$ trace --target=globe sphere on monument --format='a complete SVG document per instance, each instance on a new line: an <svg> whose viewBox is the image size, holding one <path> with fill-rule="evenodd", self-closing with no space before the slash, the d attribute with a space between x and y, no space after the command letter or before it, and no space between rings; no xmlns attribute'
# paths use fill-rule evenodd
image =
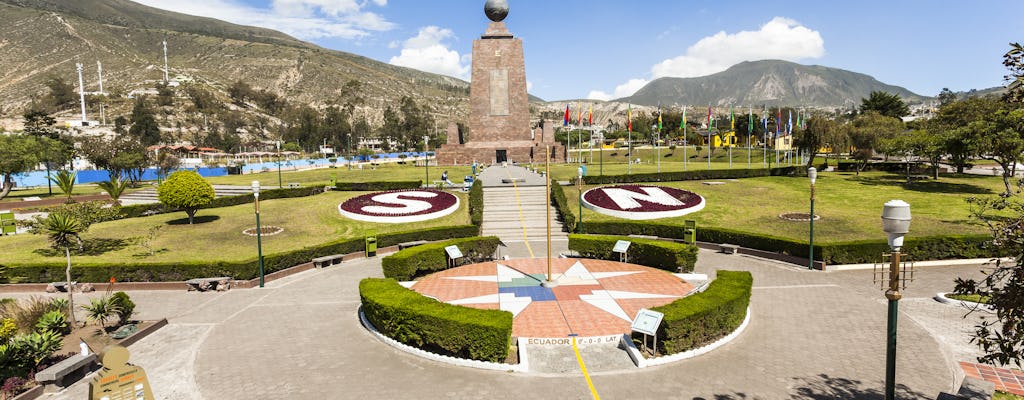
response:
<svg viewBox="0 0 1024 400"><path fill-rule="evenodd" d="M505 19L509 12L509 5L507 0L488 0L485 2L484 9L485 13L490 20L496 22L500 22Z"/></svg>

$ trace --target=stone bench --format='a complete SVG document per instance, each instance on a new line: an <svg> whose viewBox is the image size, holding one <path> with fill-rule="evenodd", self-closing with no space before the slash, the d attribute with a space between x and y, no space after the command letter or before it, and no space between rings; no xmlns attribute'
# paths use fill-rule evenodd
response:
<svg viewBox="0 0 1024 400"><path fill-rule="evenodd" d="M419 241L415 241L403 242L398 244L398 249L401 250L408 248L426 244L429 242L425 240L417 240Z"/></svg>
<svg viewBox="0 0 1024 400"><path fill-rule="evenodd" d="M738 250L740 246L732 244L719 244L720 251L726 254L737 254Z"/></svg>
<svg viewBox="0 0 1024 400"><path fill-rule="evenodd" d="M296 182L291 182L287 184L287 187L291 189L298 188L302 187L301 186L301 184Z"/></svg>
<svg viewBox="0 0 1024 400"><path fill-rule="evenodd" d="M635 238L651 240L658 240L659 238L658 236L646 235L642 235L630 234L632 235L628 235L628 237Z"/></svg>
<svg viewBox="0 0 1024 400"><path fill-rule="evenodd" d="M60 282L53 282L48 285L46 289L47 293L64 292L68 292L68 286L66 281L62 281ZM75 280L71 282L72 289L78 284Z"/></svg>
<svg viewBox="0 0 1024 400"><path fill-rule="evenodd" d="M196 278L185 281L189 291L206 291L210 290L225 291L229 289L232 278L228 277L214 277L210 278Z"/></svg>
<svg viewBox="0 0 1024 400"><path fill-rule="evenodd" d="M76 354L56 364L36 373L35 379L45 385L44 391L49 392L55 392L68 386L81 379L96 368L97 355L91 354L84 356L80 354Z"/></svg>
<svg viewBox="0 0 1024 400"><path fill-rule="evenodd" d="M339 263L342 261L343 255L341 254L336 254L314 258L311 260L315 268L321 268Z"/></svg>

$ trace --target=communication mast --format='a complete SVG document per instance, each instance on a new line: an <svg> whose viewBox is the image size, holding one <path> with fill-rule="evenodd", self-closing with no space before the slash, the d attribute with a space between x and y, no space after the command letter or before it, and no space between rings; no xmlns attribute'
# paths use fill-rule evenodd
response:
<svg viewBox="0 0 1024 400"><path fill-rule="evenodd" d="M161 41L163 45L164 65L164 80L165 84L169 82L168 68L167 53L167 44L166 40Z"/></svg>
<svg viewBox="0 0 1024 400"><path fill-rule="evenodd" d="M82 75L83 67L81 63L76 63L76 67L78 75L79 85L80 100L82 121L84 122L87 121L86 117L86 113L84 93L84 88L83 79Z"/></svg>
<svg viewBox="0 0 1024 400"><path fill-rule="evenodd" d="M99 82L99 92L100 94L104 94L103 86L102 73L102 66L101 62L97 59L98 76Z"/></svg>

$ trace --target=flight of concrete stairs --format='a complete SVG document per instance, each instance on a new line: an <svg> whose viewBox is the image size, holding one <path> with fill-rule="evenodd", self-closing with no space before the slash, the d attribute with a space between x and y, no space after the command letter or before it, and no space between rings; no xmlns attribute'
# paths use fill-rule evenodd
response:
<svg viewBox="0 0 1024 400"><path fill-rule="evenodd" d="M552 240L567 240L567 233L563 231L563 224L557 220L557 212L549 204L544 186L530 186L526 187L484 187L484 206L482 236L497 236L505 243L529 241L546 241L546 209L551 207L551 232Z"/></svg>
<svg viewBox="0 0 1024 400"><path fill-rule="evenodd" d="M159 203L157 192L155 187L124 194L119 198L122 205ZM252 193L251 187L247 186L221 185L212 185L215 192L215 197L227 197L250 194Z"/></svg>

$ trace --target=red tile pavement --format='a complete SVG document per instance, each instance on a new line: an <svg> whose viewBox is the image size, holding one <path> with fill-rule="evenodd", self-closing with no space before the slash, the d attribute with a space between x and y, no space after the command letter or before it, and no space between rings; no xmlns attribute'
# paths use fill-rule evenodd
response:
<svg viewBox="0 0 1024 400"><path fill-rule="evenodd" d="M597 290L605 290L669 295L674 297L646 299L619 299L615 301L628 318L632 318L640 308L650 308L669 303L691 291L693 286L667 272L637 265L599 260L552 259L552 273L558 276L579 261L591 272L637 271L637 273L616 277L599 279L597 285L565 285L551 288L556 301L536 301L529 304L514 320L513 335L519 337L564 337L572 333L584 336L600 336L626 333L630 332L630 322L582 300L580 295L588 295ZM498 293L498 283L445 279L458 276L492 276L496 274L496 262L487 262L445 270L423 278L411 288L416 291L446 301L489 295ZM499 262L524 274L542 274L547 272L546 259L514 259ZM466 304L472 307L494 309L496 304Z"/></svg>
<svg viewBox="0 0 1024 400"><path fill-rule="evenodd" d="M1024 371L1019 370L993 367L988 365L966 362L959 362L960 365L966 376L984 380L994 384L996 390L1002 391L1018 395L1024 395Z"/></svg>

